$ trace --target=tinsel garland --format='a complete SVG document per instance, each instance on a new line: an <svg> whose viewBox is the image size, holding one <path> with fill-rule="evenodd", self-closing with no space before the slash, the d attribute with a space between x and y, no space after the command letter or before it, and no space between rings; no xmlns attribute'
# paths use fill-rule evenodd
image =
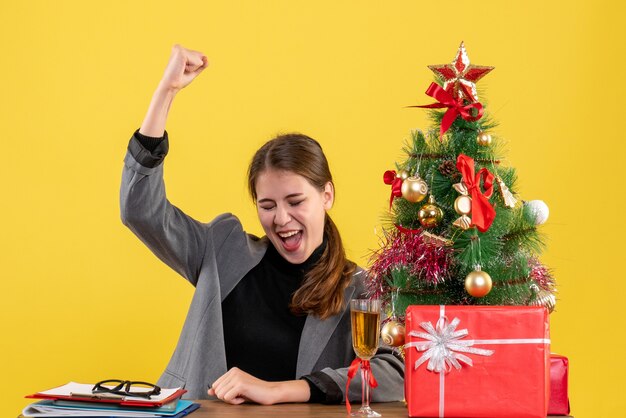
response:
<svg viewBox="0 0 626 418"><path fill-rule="evenodd" d="M381 249L373 253L371 257L371 266L369 270L370 282L370 290L375 297L379 297L389 291L392 287L389 282L392 269L401 267L407 268L411 276L427 284L434 285L444 282L448 277L449 268L452 261L452 249L448 247L435 245L425 242L421 234L421 229L406 233L394 228L390 231L385 231Z"/></svg>
<svg viewBox="0 0 626 418"><path fill-rule="evenodd" d="M529 276L533 281L543 289L552 292L555 290L556 284L551 272L547 267L540 263L538 259L534 257L531 257L528 263L531 269Z"/></svg>

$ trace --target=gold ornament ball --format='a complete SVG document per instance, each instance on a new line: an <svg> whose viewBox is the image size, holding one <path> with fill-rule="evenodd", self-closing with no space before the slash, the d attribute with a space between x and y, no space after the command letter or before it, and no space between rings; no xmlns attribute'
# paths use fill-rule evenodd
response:
<svg viewBox="0 0 626 418"><path fill-rule="evenodd" d="M472 296L478 298L486 296L490 292L492 288L492 280L490 276L485 272L480 270L476 270L471 272L466 276L465 283L465 288L468 293Z"/></svg>
<svg viewBox="0 0 626 418"><path fill-rule="evenodd" d="M542 306L547 308L550 313L554 311L556 304L556 299L555 295L551 292L547 290L540 288L534 282L531 286L531 290L533 291L535 298L530 304L532 306Z"/></svg>
<svg viewBox="0 0 626 418"><path fill-rule="evenodd" d="M407 200L411 202L416 203L422 201L426 197L428 190L427 184L424 180L419 177L411 176L404 180L401 187L402 196Z"/></svg>
<svg viewBox="0 0 626 418"><path fill-rule="evenodd" d="M408 171L404 170L400 170L397 174L396 176L397 178L401 178L402 180L406 180L410 175Z"/></svg>
<svg viewBox="0 0 626 418"><path fill-rule="evenodd" d="M443 212L441 208L434 203L434 199L430 198L428 203L422 206L418 213L418 218L420 223L423 227L428 228L436 226L440 223L443 217Z"/></svg>
<svg viewBox="0 0 626 418"><path fill-rule="evenodd" d="M478 145L482 146L486 146L485 147L490 145L492 141L492 139L491 135L485 132L481 132L477 137L476 142L477 140Z"/></svg>
<svg viewBox="0 0 626 418"><path fill-rule="evenodd" d="M461 215L466 215L470 213L471 213L472 202L470 197L469 196L461 195L462 196L458 196L454 203L454 208L457 213Z"/></svg>
<svg viewBox="0 0 626 418"><path fill-rule="evenodd" d="M380 334L383 341L386 345L394 347L398 347L404 345L405 341L405 326L397 321L389 320L382 328Z"/></svg>

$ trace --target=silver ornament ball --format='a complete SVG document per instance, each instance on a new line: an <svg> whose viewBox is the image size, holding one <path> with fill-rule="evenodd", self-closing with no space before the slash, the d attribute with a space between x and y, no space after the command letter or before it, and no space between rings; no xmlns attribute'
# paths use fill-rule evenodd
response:
<svg viewBox="0 0 626 418"><path fill-rule="evenodd" d="M535 220L535 225L540 225L544 224L547 220L549 216L549 209L545 202L541 200L532 200L524 203L526 210L531 214L532 214Z"/></svg>

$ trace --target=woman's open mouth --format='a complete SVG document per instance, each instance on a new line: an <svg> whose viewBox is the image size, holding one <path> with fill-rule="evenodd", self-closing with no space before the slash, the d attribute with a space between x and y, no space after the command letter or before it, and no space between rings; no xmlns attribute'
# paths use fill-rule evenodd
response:
<svg viewBox="0 0 626 418"><path fill-rule="evenodd" d="M302 230L294 230L292 231L278 232L277 234L282 242L283 248L287 251L291 252L296 250L299 248L302 238Z"/></svg>

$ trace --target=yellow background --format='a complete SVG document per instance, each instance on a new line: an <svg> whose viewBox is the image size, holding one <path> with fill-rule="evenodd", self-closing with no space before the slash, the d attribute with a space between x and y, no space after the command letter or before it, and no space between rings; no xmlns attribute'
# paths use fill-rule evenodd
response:
<svg viewBox="0 0 626 418"><path fill-rule="evenodd" d="M274 133L299 130L322 141L336 178L338 197L333 213L352 257L363 265L369 250L377 247L376 232L390 192L381 175L402 157L401 148L412 128L428 128L425 111L403 107L432 102L424 93L433 76L426 65L451 62L461 40L465 41L472 63L497 67L479 83L492 115L501 123L496 132L508 141L508 163L518 169L521 198L546 200L552 213L544 229L549 247L542 260L554 269L560 288L557 312L552 315L552 349L571 358L570 397L575 417L618 417L626 412L625 393L624 281L622 244L624 232L623 191L624 115L624 8L615 1L536 1L425 2L416 0L387 2L342 1L98 2L72 1L1 2L0 8L0 125L1 237L0 260L1 291L0 417L16 416L28 402L23 395L72 381L91 382L104 378L157 379L174 349L193 288L159 261L119 222L118 187L127 140L140 123L174 42L203 51L212 63L208 70L176 99L168 125L172 148L165 167L169 199L202 221L224 211L236 212L250 232L260 233L255 211L245 192L245 171L253 151Z"/></svg>

